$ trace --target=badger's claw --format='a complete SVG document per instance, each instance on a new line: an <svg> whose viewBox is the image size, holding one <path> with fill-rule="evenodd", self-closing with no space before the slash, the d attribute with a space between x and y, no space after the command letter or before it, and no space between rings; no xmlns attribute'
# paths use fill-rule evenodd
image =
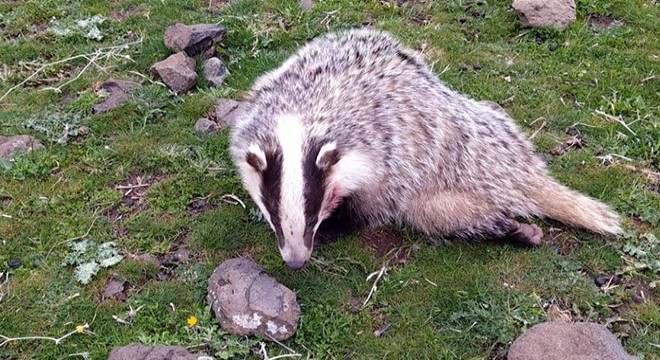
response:
<svg viewBox="0 0 660 360"><path fill-rule="evenodd" d="M505 237L507 241L520 245L527 246L537 246L541 244L543 239L543 232L541 228L534 224L523 224L513 221L511 227L509 231Z"/></svg>

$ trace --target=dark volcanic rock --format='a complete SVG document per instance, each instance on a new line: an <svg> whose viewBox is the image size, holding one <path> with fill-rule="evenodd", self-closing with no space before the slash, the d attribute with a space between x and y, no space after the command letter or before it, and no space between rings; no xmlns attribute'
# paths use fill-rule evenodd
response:
<svg viewBox="0 0 660 360"><path fill-rule="evenodd" d="M244 116L249 109L251 105L246 102L241 102L230 99L219 99L216 105L216 121L224 127L231 127L243 116Z"/></svg>
<svg viewBox="0 0 660 360"><path fill-rule="evenodd" d="M213 359L203 354L192 354L182 347L172 346L147 346L140 344L134 343L126 346L114 348L110 354L108 360L192 360Z"/></svg>
<svg viewBox="0 0 660 360"><path fill-rule="evenodd" d="M588 323L547 322L536 325L529 329L525 333L515 340L510 349L508 355L508 360L564 360L568 359L591 360L632 360L638 358L627 354L615 336L605 327L599 324Z"/></svg>
<svg viewBox="0 0 660 360"><path fill-rule="evenodd" d="M244 335L265 334L277 340L283 340L292 336L295 332L300 314L300 309L294 293L271 277L259 266L247 260L235 258L223 262L214 272L210 278L207 298L223 329L233 334Z"/></svg>
<svg viewBox="0 0 660 360"><path fill-rule="evenodd" d="M576 6L574 0L513 0L512 6L525 26L537 28L542 27L552 27L563 31L570 23L576 19Z"/></svg>
<svg viewBox="0 0 660 360"><path fill-rule="evenodd" d="M197 75L195 71L195 61L183 52L179 52L162 61L156 63L151 67L151 71L154 75L158 75L170 89L177 93L184 93L190 90L195 84L197 79Z"/></svg>
<svg viewBox="0 0 660 360"><path fill-rule="evenodd" d="M210 83L212 87L220 87L227 76L230 75L229 72L221 60L216 57L212 57L204 62L203 67L203 73L206 80Z"/></svg>
<svg viewBox="0 0 660 360"><path fill-rule="evenodd" d="M164 44L174 52L179 52L184 51L190 56L194 57L200 55L204 58L212 57L216 44L221 41L225 35L227 31L226 27L212 24L200 24L188 26L188 25L178 23L166 29L164 36Z"/></svg>
<svg viewBox="0 0 660 360"><path fill-rule="evenodd" d="M140 84L132 81L117 80L112 78L110 78L100 85L100 89L108 93L108 96L104 102L93 106L93 113L97 114L106 112L119 106L131 97L131 90L140 87Z"/></svg>
<svg viewBox="0 0 660 360"><path fill-rule="evenodd" d="M0 136L0 158L9 158L15 151L27 152L29 151L43 148L43 145L36 139L31 136L27 135L17 135L13 136Z"/></svg>

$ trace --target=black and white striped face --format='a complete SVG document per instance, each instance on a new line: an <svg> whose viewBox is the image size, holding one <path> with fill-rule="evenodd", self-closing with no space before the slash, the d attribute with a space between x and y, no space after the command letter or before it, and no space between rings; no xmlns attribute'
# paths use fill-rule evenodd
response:
<svg viewBox="0 0 660 360"><path fill-rule="evenodd" d="M333 167L339 160L339 153L334 142L322 141L310 141L305 136L303 125L296 116L283 116L278 119L276 131L277 145L267 147L257 144L249 145L244 161L238 165L246 188L263 213L276 235L281 255L288 266L292 269L300 269L310 257L313 249L314 237L321 222L330 216L341 200L342 191L332 180L331 174Z"/></svg>

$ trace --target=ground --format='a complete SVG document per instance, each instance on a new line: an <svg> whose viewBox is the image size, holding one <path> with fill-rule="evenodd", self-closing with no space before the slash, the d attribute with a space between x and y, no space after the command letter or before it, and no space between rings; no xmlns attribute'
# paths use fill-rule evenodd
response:
<svg viewBox="0 0 660 360"><path fill-rule="evenodd" d="M19 340L0 346L0 359L49 359L74 357L106 358L112 347L132 343L180 345L223 357L258 359L259 339L231 337L218 328L205 303L207 276L225 259L236 256L250 257L296 293L303 313L297 334L283 344L307 358L347 359L504 358L513 339L531 325L550 319L588 320L607 325L623 343L627 351L644 359L660 359L659 255L660 219L659 147L660 65L660 6L652 0L618 1L577 0L577 20L563 32L525 29L505 1L315 1L312 10L303 10L297 0L258 1L138 0L21 1L3 0L0 6L0 135L32 134L48 148L0 163L0 336L59 336L74 332L58 344L46 339ZM551 173L563 183L612 205L623 217L625 236L602 237L549 220L534 219L545 231L544 245L533 249L497 244L443 243L403 228L389 228L344 238L315 250L314 259L302 271L292 272L282 262L273 236L240 184L227 151L228 131L202 139L193 130L194 121L211 113L216 97L242 98L256 77L278 65L300 45L323 32L355 26L372 26L390 31L408 45L421 51L440 79L457 91L502 105L531 137L548 162ZM217 50L232 74L218 90L200 81L191 93L174 96L148 73L150 65L170 55L162 40L163 30L176 22L223 24L229 31ZM123 258L118 264L99 270L85 286L74 278L74 266L62 262L80 240L100 244L113 241ZM132 100L109 113L94 115L91 107L103 100L95 90L109 76L143 83ZM362 307L375 279L366 276L387 267L367 305ZM14 89L43 65L82 54L90 54L48 67ZM290 352L280 345L265 343L270 356ZM76 20L92 19L96 14L105 19L96 25L77 26ZM228 203L225 194L236 194L248 207ZM96 49L129 43L128 48L96 53ZM75 326L89 324L80 334Z"/></svg>

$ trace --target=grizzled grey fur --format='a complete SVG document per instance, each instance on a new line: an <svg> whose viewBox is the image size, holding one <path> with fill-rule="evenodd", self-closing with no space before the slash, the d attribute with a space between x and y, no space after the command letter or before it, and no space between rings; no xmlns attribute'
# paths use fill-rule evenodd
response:
<svg viewBox="0 0 660 360"><path fill-rule="evenodd" d="M377 30L359 29L324 35L308 43L279 68L257 80L251 92L252 109L232 129L232 153L246 183L257 181L250 194L269 215L269 221L277 235L281 251L292 240L299 246L304 242L292 238L296 226L286 223L297 217L289 212L300 211L300 204L284 201L286 191L298 191L304 203L305 217L304 245L310 252L318 223L327 217L318 215L324 208L348 217L340 222L351 220L367 226L377 226L389 222L404 223L431 235L470 238L503 237L516 228L515 217L547 216L600 233L621 233L618 216L604 204L562 186L549 176L543 161L534 152L534 147L507 114L451 90L440 82L416 52L402 45L388 34ZM304 179L301 184L284 183L286 162L282 154L289 144L282 144L277 129L280 123L294 118L303 138L299 157ZM309 255L292 255L286 262L300 268ZM328 146L328 155L319 154L322 146L332 142L337 146ZM327 194L334 190L339 199ZM254 155L249 149L261 149ZM346 164L357 159L357 165ZM337 204L325 204L332 199Z"/></svg>

